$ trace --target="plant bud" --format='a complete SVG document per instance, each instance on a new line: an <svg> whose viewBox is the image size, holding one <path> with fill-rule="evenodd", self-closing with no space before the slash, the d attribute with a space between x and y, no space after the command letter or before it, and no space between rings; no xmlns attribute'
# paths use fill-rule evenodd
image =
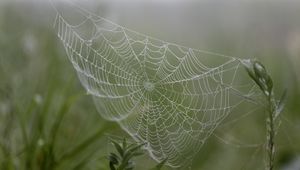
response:
<svg viewBox="0 0 300 170"><path fill-rule="evenodd" d="M268 76L265 68L260 62L256 61L254 61L253 66L255 74L257 77L262 79L266 80L267 76Z"/></svg>
<svg viewBox="0 0 300 170"><path fill-rule="evenodd" d="M265 67L259 62L257 61L255 61L253 65L253 70L254 68L255 75L258 80L259 85L264 92L266 96L267 96L271 95L273 87L273 83L271 78L266 71Z"/></svg>

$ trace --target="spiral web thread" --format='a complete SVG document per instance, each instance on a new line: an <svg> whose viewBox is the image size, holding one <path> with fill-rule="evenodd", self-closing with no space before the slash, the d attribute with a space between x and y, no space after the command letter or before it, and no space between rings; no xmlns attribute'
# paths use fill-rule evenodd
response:
<svg viewBox="0 0 300 170"><path fill-rule="evenodd" d="M128 29L94 14L78 9L82 18L80 22L72 24L58 11L54 25L58 36L65 48L69 59L77 72L80 80L85 89L92 95L96 106L99 112L105 119L118 122L124 130L130 134L136 141L148 143L145 147L153 159L159 161L167 159L167 164L173 167L181 167L188 164L214 130L227 115L236 107L245 102L249 103L249 99L253 94L253 84L244 84L239 80L242 76L241 61L236 58L210 52L198 50L163 41Z"/></svg>

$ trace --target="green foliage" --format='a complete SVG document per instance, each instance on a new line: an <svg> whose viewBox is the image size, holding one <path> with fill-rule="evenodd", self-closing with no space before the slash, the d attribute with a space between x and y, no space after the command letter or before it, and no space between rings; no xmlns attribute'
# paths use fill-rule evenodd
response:
<svg viewBox="0 0 300 170"><path fill-rule="evenodd" d="M128 145L126 139L124 138L122 142L123 143L120 143L114 140L111 140L111 141L115 148L117 152L118 153L113 153L112 151L108 157L110 170L132 170L135 168L135 164L133 160L136 157L140 156L144 154L142 150L141 149L145 144L146 143L140 144L135 144L135 143ZM149 169L152 170L160 170L164 165L167 160L168 159L164 159L163 161L158 164L153 168Z"/></svg>
<svg viewBox="0 0 300 170"><path fill-rule="evenodd" d="M161 169L165 164L168 159L167 157L166 159L165 159L158 164L153 168L149 169L152 170L161 170Z"/></svg>
<svg viewBox="0 0 300 170"><path fill-rule="evenodd" d="M0 8L0 170L28 169L33 170L38 170L44 167L51 167L57 170L108 170L106 133L125 134L113 123L106 124L96 111L94 105L89 96L81 95L83 89L75 78L75 73L63 50L56 36L52 27L54 15L46 1L38 1L42 3L46 2L46 5L40 5L28 1L23 5L9 1L9 3L1 3ZM267 56L262 60L267 60L271 55L268 70L273 72L274 86L279 87L284 83L289 85L289 102L284 103L284 94L277 103L276 115L279 116L285 104L288 111L284 116L289 122L283 121L280 130L276 137L280 148L276 149L276 157L280 159L289 155L284 163L277 163L282 167L298 156L300 150L299 121L299 102L300 98L299 85L295 83L299 74L292 71L292 63L299 67L298 60L294 60L286 66L288 60L285 56L289 55L284 48L269 48L265 49L261 50L258 55ZM246 162L250 164L245 169L260 169L260 152L253 156L253 161L249 160L253 150L238 149L239 153L225 144L221 144L213 136L203 149L193 163L192 170L202 169L206 170L233 169L241 169L241 163ZM249 116L244 119L237 118L240 126L236 129L232 124L227 127L240 130L233 133L227 132L223 135L239 137L241 133L250 138L255 134L260 135L261 123L261 114L250 114L255 118L248 120ZM233 39L226 39L227 43L223 43L224 36L212 36L219 38L211 40L230 47L235 44L227 42L238 42ZM153 164L146 156L137 158L135 169L139 170L145 162ZM227 52L225 46L207 46L212 50L218 49L225 53L231 53L232 48ZM248 30L249 36L245 35L247 39L253 38L253 32ZM73 77L74 81L67 85L67 80ZM239 115L244 113L245 109L236 111ZM244 133L246 129L254 133ZM192 46L199 47L199 43L196 43ZM234 39L238 36L226 36ZM150 30L140 30L146 33ZM46 165L52 162L56 165ZM39 10L35 10L38 5ZM248 52L243 50L243 54Z"/></svg>
<svg viewBox="0 0 300 170"><path fill-rule="evenodd" d="M91 159L102 150L100 141L104 136L104 132L115 129L113 123L109 126L100 120L96 111L90 108L86 101L79 100L79 98L84 98L84 94L73 80L75 75L67 66L56 47L56 38L51 33L52 28L47 26L42 28L35 25L25 24L21 22L17 22L18 17L8 12L9 8L1 8L1 11L12 17L5 17L5 20L0 20L0 25L2 22L7 23L1 30L5 33L0 35L10 35L0 39L0 49L1 53L0 62L0 75L1 79L0 84L0 170L12 170L17 169L24 170L81 169L88 169L88 165ZM29 34L33 41L38 37L42 40L37 44L33 43L34 53L29 53L24 46L29 45L22 43L22 37L28 38ZM23 30L15 34L13 28L16 27L14 23L22 24ZM88 129L84 128L88 125L92 125ZM13 20L12 24L6 20ZM28 30L32 30L32 34L27 32ZM80 102L81 107L77 107Z"/></svg>

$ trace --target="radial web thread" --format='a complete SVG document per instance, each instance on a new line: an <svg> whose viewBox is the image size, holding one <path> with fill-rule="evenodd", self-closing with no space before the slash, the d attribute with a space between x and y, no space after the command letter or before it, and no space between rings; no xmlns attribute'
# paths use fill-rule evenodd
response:
<svg viewBox="0 0 300 170"><path fill-rule="evenodd" d="M80 11L81 21L73 25L58 11L54 25L58 36L65 48L69 59L77 72L80 80L85 89L92 95L96 106L102 117L108 120L115 121L138 142L148 143L145 147L154 160L161 161L167 158L167 164L173 167L179 167L188 164L222 120L236 107L245 102L249 102L249 98L253 95L253 84L243 84L240 80L242 72L241 61L237 58L200 50L198 50L167 42L136 32L85 11Z"/></svg>

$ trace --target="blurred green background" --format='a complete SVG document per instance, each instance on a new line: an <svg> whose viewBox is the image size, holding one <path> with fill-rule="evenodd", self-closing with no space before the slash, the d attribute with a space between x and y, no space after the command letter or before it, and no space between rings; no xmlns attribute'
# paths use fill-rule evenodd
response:
<svg viewBox="0 0 300 170"><path fill-rule="evenodd" d="M55 12L48 1L0 1L0 170L21 169L33 170L56 169L89 169L93 170L108 169L107 156L113 149L108 139L115 136L130 138L116 123L105 121L97 112L90 96L88 96L81 85L71 64L53 28ZM256 58L264 63L272 76L277 94L281 94L284 88L288 88L288 96L286 108L281 117L281 125L277 135L276 169L289 170L300 170L300 101L300 61L300 2L294 1L190 1L177 0L127 1L95 1L76 2L90 11L100 15L126 27L161 39L190 47L211 51L242 58ZM191 169L216 170L263 169L264 163L264 148L261 143L265 141L265 113L260 109L250 111L240 110L238 114L230 115L208 140L194 160ZM155 162L146 154L136 159L137 169L154 166Z"/></svg>

